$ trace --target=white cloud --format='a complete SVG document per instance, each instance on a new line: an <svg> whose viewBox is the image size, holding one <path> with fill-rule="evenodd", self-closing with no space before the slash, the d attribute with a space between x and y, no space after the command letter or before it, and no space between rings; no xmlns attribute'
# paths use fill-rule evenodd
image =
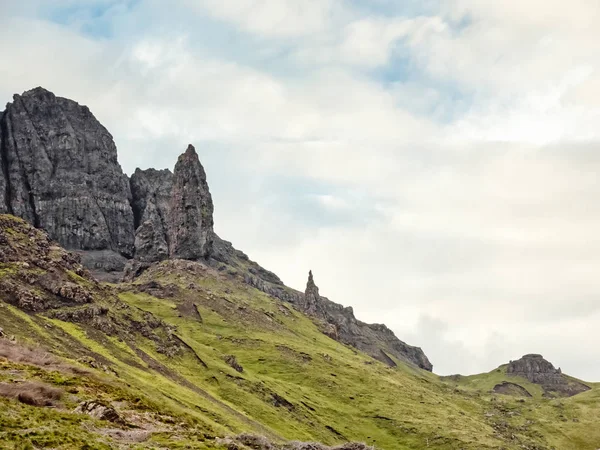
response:
<svg viewBox="0 0 600 450"><path fill-rule="evenodd" d="M218 0L206 0L196 1L186 2L217 18L234 23L245 30L262 36L279 38L304 36L323 31L330 25L330 21L333 15L341 12L341 1L335 0L304 0L300 2L293 0L238 0L234 2L226 2Z"/></svg>
<svg viewBox="0 0 600 450"><path fill-rule="evenodd" d="M569 373L599 379L600 368L588 364L600 354L590 343L598 338L597 267L600 253L597 174L600 169L600 58L597 53L597 4L580 0L565 6L562 2L447 0L430 17L368 15L340 1L241 0L237 2L179 0L166 12L161 2L146 0L129 9L115 9L112 35L96 38L86 35L80 22L59 25L40 19L40 1L2 2L6 15L0 15L0 49L7 64L0 64L0 95L7 101L13 93L41 85L87 105L115 136L124 168L171 166L189 141L195 143L205 164L215 200L217 232L300 290L311 267L324 296L353 307L361 319L389 324L407 342L422 346L442 373L483 371L524 353L542 352ZM224 40L215 49L211 32L215 26L245 40Z"/></svg>

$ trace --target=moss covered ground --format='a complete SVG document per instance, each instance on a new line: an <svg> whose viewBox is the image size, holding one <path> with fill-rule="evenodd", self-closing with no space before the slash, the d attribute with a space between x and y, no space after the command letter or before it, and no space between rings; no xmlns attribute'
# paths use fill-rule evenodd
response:
<svg viewBox="0 0 600 450"><path fill-rule="evenodd" d="M9 303L9 297L0 291L0 323L4 336L0 340L0 384L15 386L28 381L58 388L65 394L53 406L37 407L0 395L0 448L104 449L109 448L165 448L215 449L220 447L216 438L246 432L267 437L271 442L315 441L330 445L351 441L364 442L378 449L595 449L600 447L600 390L594 383L591 390L570 398L545 398L539 386L506 375L504 366L481 375L441 377L397 361L394 369L322 334L316 323L290 306L250 287L226 271L217 271L199 264L168 261L151 268L133 283L99 286L83 276L67 270L70 281L83 286L95 295L94 302L110 311L98 322L60 320L73 306L38 312L27 312ZM74 411L85 400L113 406L124 419L124 423L110 423ZM532 398L493 394L492 388L504 380L519 384L532 394ZM0 277L19 280L18 271L24 267L6 262L0 269ZM178 342L179 352L165 351L165 343ZM50 353L49 359L29 355ZM2 348L20 350L2 353Z"/></svg>

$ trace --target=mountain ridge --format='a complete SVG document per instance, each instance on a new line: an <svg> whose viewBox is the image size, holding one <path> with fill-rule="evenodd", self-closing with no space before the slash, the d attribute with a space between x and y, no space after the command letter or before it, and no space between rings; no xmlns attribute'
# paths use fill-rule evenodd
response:
<svg viewBox="0 0 600 450"><path fill-rule="evenodd" d="M13 214L46 231L64 247L81 253L83 264L101 280L117 282L123 275L131 281L153 264L168 259L185 259L203 261L214 267L235 272L246 283L298 308L323 322L322 331L330 337L352 346L389 365L396 364L390 356L429 371L434 367L421 349L402 342L385 325L370 325L357 320L352 309L335 303L317 293L309 306L304 300L306 294L289 288L273 273L263 268L216 234L213 228L213 204L204 169L192 144L179 158L173 170L137 169L128 179L118 162L117 149L112 136L96 119L87 107L39 87L13 97L0 118L0 192L0 211Z"/></svg>

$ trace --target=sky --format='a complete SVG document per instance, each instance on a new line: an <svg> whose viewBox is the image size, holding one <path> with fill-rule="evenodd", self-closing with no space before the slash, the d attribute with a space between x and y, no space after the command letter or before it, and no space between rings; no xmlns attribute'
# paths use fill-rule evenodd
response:
<svg viewBox="0 0 600 450"><path fill-rule="evenodd" d="M188 143L194 144L205 167L215 206L215 230L296 289L304 290L310 268L323 296L352 307L360 320L387 324L403 341L422 347L439 374L484 372L527 353L540 353L565 372L591 381L600 381L600 174L600 6L597 0L505 0L501 2L474 0L62 0L0 0L0 101L9 102L14 94L39 86L88 106L114 136L123 169L130 174L138 167L171 168Z"/></svg>

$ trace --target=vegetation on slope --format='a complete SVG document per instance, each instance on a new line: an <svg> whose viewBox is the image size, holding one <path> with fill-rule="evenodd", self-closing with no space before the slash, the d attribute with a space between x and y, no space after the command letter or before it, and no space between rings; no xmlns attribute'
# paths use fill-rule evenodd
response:
<svg viewBox="0 0 600 450"><path fill-rule="evenodd" d="M169 260L153 266L133 282L114 285L99 285L62 250L48 244L42 233L9 216L0 216L0 244L5 251L0 255L0 284L13 290L0 292L0 429L0 448L266 448L272 444L300 440L335 445L350 441L364 442L379 449L596 449L600 443L599 387L570 398L543 398L541 389L525 380L507 376L503 368L474 377L440 377L397 361L393 369L320 333L318 324L286 304L250 287L232 275L195 262ZM87 401L113 408L121 420L110 422L75 411ZM52 393L48 406L34 406L20 400L14 389L31 390ZM514 382L531 392L532 398L492 393L492 387L504 381ZM61 296L60 285L81 287L90 297L82 304ZM38 310L18 302L14 290L32 292L46 306ZM60 281L58 290L40 281L49 275ZM234 438L243 433L261 436L265 439ZM73 314L89 307L102 314Z"/></svg>

